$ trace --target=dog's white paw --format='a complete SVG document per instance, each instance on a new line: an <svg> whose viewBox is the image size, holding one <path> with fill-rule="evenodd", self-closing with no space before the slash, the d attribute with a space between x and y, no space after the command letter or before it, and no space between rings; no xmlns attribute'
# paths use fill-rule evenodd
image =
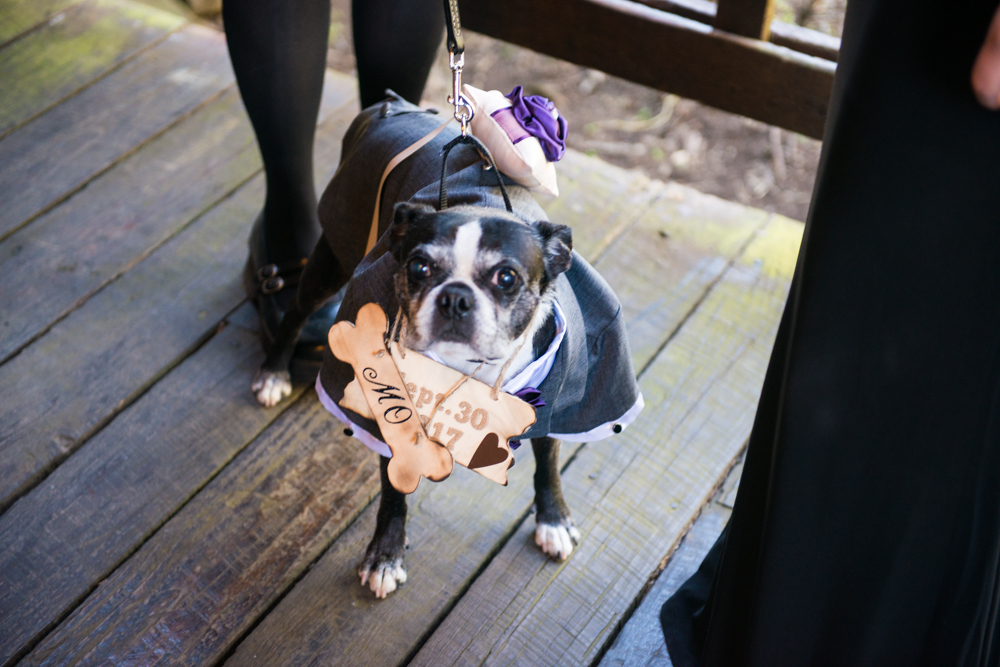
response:
<svg viewBox="0 0 1000 667"><path fill-rule="evenodd" d="M373 566L363 565L358 573L361 579L362 586L367 585L374 592L376 597L381 599L385 598L407 580L407 575L402 566L402 559L397 559L388 562L384 562Z"/></svg>
<svg viewBox="0 0 1000 667"><path fill-rule="evenodd" d="M260 370L254 380L251 388L260 404L266 407L271 407L278 404L284 398L291 395L292 389L290 374L286 371L273 372Z"/></svg>
<svg viewBox="0 0 1000 667"><path fill-rule="evenodd" d="M575 544L579 543L581 535L578 529L572 524L567 525L562 523L558 524L538 523L535 532L535 542L547 555L558 560L566 560L572 552Z"/></svg>

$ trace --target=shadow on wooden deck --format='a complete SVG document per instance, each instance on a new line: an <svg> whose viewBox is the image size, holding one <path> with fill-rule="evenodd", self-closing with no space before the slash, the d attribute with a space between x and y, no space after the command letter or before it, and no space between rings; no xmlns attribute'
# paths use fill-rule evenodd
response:
<svg viewBox="0 0 1000 667"><path fill-rule="evenodd" d="M354 572L374 524L378 477L376 457L340 431L305 386L277 409L260 409L248 389L261 358L253 313L238 284L248 230L263 198L259 154L233 82L222 35L179 17L125 0L0 0L0 264L7 280L0 301L0 664L524 664L658 664L666 656L648 612L683 570L676 559L643 606L643 596L727 473L746 441L801 235L802 224L647 178L571 152L560 166L562 197L543 203L552 219L573 226L576 247L607 278L621 298L647 408L630 430L605 442L564 447L564 490L584 539L566 563L549 562L533 545L529 464L521 464L503 489L461 468L443 484L423 483L410 500L408 584L385 601L375 601ZM354 80L328 71L317 140L316 182L324 184L337 166L341 134L357 110ZM726 518L713 508L684 547L690 564Z"/></svg>

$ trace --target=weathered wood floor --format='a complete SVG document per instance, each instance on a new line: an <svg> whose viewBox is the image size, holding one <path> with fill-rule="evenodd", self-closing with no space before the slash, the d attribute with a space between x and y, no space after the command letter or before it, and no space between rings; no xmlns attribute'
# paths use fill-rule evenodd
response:
<svg viewBox="0 0 1000 667"><path fill-rule="evenodd" d="M531 463L523 460L504 489L462 469L441 485L424 482L410 500L408 584L383 602L361 587L354 571L375 523L376 457L341 432L305 386L275 410L260 409L248 389L261 358L253 313L238 283L248 229L262 202L263 180L258 153L233 80L221 34L129 0L0 0L0 395L0 664L387 665L515 664L526 665L659 664L666 658L641 598L728 471L746 441L801 234L802 224L661 182L571 152L560 166L562 197L545 204L553 219L574 226L576 248L602 272L622 298L647 408L635 425L609 441L565 448L564 490L584 539L567 563L550 562L532 544ZM340 136L357 109L354 80L331 72L327 78L317 142L317 183L324 184L337 165Z"/></svg>

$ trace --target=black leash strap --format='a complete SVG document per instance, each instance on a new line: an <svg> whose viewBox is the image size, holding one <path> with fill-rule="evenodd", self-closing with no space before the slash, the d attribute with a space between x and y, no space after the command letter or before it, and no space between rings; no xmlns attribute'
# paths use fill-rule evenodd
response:
<svg viewBox="0 0 1000 667"><path fill-rule="evenodd" d="M447 39L447 45L450 53L457 56L463 53L465 46L460 24L458 3L457 0L444 0L445 11L446 15Z"/></svg>
<svg viewBox="0 0 1000 667"><path fill-rule="evenodd" d="M445 210L447 206L447 189L446 185L447 169L447 160L452 148L460 144L468 144L474 146L486 160L497 179L507 212L513 213L512 205L501 175L491 153L481 141L471 134L459 136L450 141L443 149L442 166L439 196L439 210Z"/></svg>

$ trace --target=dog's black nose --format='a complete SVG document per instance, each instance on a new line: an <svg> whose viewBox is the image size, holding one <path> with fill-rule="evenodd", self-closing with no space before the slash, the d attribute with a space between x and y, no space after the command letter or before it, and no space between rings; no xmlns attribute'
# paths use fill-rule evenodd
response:
<svg viewBox="0 0 1000 667"><path fill-rule="evenodd" d="M475 296L470 287L462 283L456 282L444 286L438 296L436 302L439 313L444 318L450 320L461 320L472 311L475 304Z"/></svg>

